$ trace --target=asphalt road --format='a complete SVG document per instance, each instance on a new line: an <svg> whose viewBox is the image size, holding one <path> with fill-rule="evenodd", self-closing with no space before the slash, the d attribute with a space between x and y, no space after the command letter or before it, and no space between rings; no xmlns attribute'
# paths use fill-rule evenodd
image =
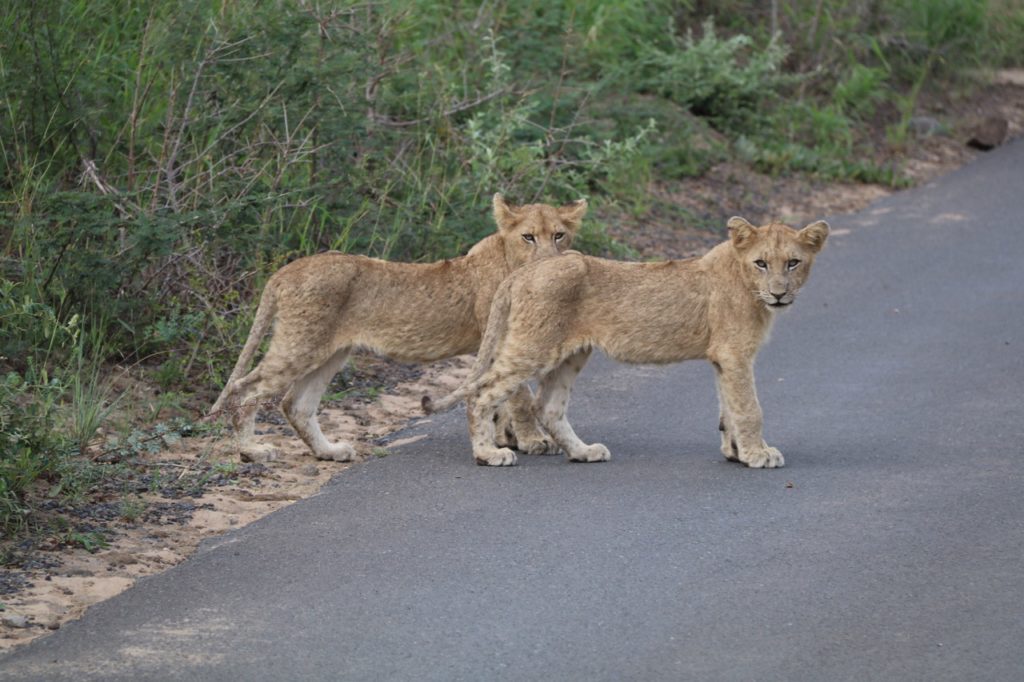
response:
<svg viewBox="0 0 1024 682"><path fill-rule="evenodd" d="M146 680L1024 680L1024 140L1020 140L931 185L881 201L860 215L832 217L834 233L797 305L782 314L757 369L767 440L785 453L786 468L750 471L718 454L717 407L710 368L703 362L656 369L592 361L578 383L570 414L581 437L610 446L612 462L573 466L560 457L523 457L513 470L474 466L461 410L409 429L430 437L342 473L320 494L209 543L191 560L91 609L83 619L0 660L1 679Z"/></svg>

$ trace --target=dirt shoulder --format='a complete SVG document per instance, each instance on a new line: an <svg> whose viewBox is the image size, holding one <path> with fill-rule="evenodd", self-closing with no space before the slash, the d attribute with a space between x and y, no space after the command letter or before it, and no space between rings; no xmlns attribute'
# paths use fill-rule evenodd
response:
<svg viewBox="0 0 1024 682"><path fill-rule="evenodd" d="M23 644L81 616L89 606L126 590L140 577L155 574L188 558L204 539L247 524L275 510L316 493L334 475L353 465L313 460L277 412L263 414L257 431L272 453L268 462L242 462L228 440L214 436L175 438L158 434L159 447L137 453L139 474L132 490L94 490L71 508L60 511L81 520L67 531L78 534L76 544L63 537L47 542L4 546L6 568L0 569L0 651ZM649 190L657 205L675 207L697 218L700 225L717 225L735 213L757 223L776 218L797 226L821 217L856 211L894 190L882 186L823 182L801 177L768 177L735 163L722 163L698 179L654 184ZM322 405L321 420L325 433L361 444L363 457L385 456L397 443L388 437L420 415L420 396L453 389L469 369L469 358L463 357L424 367L403 365L378 358L358 357L344 386L334 386L335 397ZM1007 139L1024 135L1024 72L1006 72L968 102L935 101L921 105L929 120L902 163L917 184L965 164L982 152L966 145L978 126L995 116L1007 121ZM680 258L698 254L722 238L719 230L678 223L679 211L653 211L643 218L609 215L613 236L630 245L643 258Z"/></svg>

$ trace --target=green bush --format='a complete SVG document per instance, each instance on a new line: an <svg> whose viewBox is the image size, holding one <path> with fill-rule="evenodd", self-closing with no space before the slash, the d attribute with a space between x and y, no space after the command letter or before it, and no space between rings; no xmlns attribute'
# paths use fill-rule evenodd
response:
<svg viewBox="0 0 1024 682"><path fill-rule="evenodd" d="M1017 67L1024 66L1024 50L1019 49L1024 43L1024 7L1019 0L992 0L988 26L991 38L983 46L983 55L986 61L997 67Z"/></svg>
<svg viewBox="0 0 1024 682"><path fill-rule="evenodd" d="M781 68L787 53L785 46L773 38L761 50L755 47L751 37L741 34L722 39L716 32L713 20L709 19L702 26L702 36L697 40L690 29L683 38L672 34L672 49L668 51L653 47L646 50L642 69L647 75L645 81L653 90L686 107L695 115L706 118L720 130L738 132L756 125L773 99L778 98L782 89L796 81L795 76L784 72Z"/></svg>
<svg viewBox="0 0 1024 682"><path fill-rule="evenodd" d="M29 511L24 500L27 492L38 480L52 476L59 477L63 458L70 443L60 422L60 406L69 386L63 373L52 373L50 368L69 356L79 340L78 316L74 316L66 323L61 322L53 309L24 295L23 290L9 282L0 281L0 326L5 332L0 338L0 367L3 371L0 377L0 530L22 527Z"/></svg>

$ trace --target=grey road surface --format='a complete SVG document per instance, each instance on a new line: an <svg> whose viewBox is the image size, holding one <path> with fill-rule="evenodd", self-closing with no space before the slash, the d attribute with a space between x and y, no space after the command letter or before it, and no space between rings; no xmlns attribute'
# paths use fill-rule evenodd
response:
<svg viewBox="0 0 1024 682"><path fill-rule="evenodd" d="M474 466L460 410L414 426L406 434L427 437L339 475L322 493L205 545L195 558L90 610L83 619L0 660L0 679L56 680L1022 680L1024 671L1024 141L1017 141L928 186L889 198L856 215L832 217L834 232L801 299L780 320L757 365L768 440L786 454L786 468L763 472L727 462L718 454L717 407L710 368L702 362L664 368L630 367L595 359L579 380L570 414L583 439L605 442L614 455L608 464L572 465L560 457L523 457L513 470Z"/></svg>

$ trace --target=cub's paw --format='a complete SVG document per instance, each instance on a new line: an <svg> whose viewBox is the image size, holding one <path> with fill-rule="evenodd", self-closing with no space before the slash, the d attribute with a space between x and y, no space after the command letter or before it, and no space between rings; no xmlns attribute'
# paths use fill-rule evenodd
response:
<svg viewBox="0 0 1024 682"><path fill-rule="evenodd" d="M596 443L585 447L573 453L569 454L568 459L573 462L584 462L586 463L608 461L610 458L610 452L607 447L600 443Z"/></svg>
<svg viewBox="0 0 1024 682"><path fill-rule="evenodd" d="M355 461L359 458L356 449L351 445L347 443L333 444L326 448L317 451L313 454L318 460L342 462L348 462Z"/></svg>
<svg viewBox="0 0 1024 682"><path fill-rule="evenodd" d="M514 449L518 447L518 443L516 437L511 432L498 430L495 437L495 443L498 448L505 448Z"/></svg>
<svg viewBox="0 0 1024 682"><path fill-rule="evenodd" d="M735 462L740 462L739 451L736 442L727 436L722 439L721 451L727 460Z"/></svg>
<svg viewBox="0 0 1024 682"><path fill-rule="evenodd" d="M540 455L557 454L559 450L558 446L548 437L537 435L539 436L527 438L519 438L517 448L521 452L531 455Z"/></svg>
<svg viewBox="0 0 1024 682"><path fill-rule="evenodd" d="M783 456L779 450L773 447L765 446L764 448L750 453L745 453L745 457L741 455L741 459L749 468L779 468L784 466L784 460Z"/></svg>
<svg viewBox="0 0 1024 682"><path fill-rule="evenodd" d="M507 448L496 448L485 451L474 453L474 458L477 464L483 466L512 466L516 464L517 460L516 453Z"/></svg>

